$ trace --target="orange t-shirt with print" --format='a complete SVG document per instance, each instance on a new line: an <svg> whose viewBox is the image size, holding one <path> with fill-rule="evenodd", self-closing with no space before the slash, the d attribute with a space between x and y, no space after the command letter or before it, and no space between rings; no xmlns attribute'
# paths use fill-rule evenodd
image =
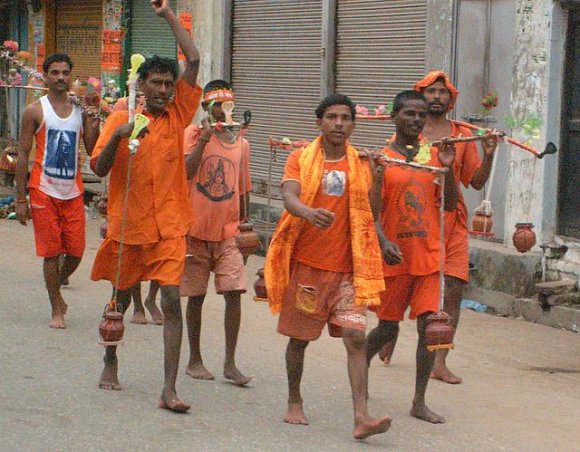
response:
<svg viewBox="0 0 580 452"><path fill-rule="evenodd" d="M312 208L323 208L335 213L334 222L326 229L321 229L304 220L301 233L294 247L292 258L312 267L328 271L351 273L353 269L350 236L349 208L348 163L346 156L336 161L325 160L322 181L313 202ZM292 152L288 157L282 182L293 180L300 183L300 170L299 159L303 149L299 149Z"/></svg>
<svg viewBox="0 0 580 452"><path fill-rule="evenodd" d="M437 175L404 167L393 166L385 169L382 188L382 197L383 207L380 218L383 230L387 238L398 245L403 255L402 262L397 265L391 266L384 264L384 275L388 277L404 274L417 275L427 275L440 270L439 258L440 192L439 185L435 183ZM431 148L431 158L425 165L440 167L436 148ZM405 158L389 146L383 150L388 157L399 159Z"/></svg>
<svg viewBox="0 0 580 452"><path fill-rule="evenodd" d="M176 84L175 98L161 115L156 118L144 110L144 114L152 121L148 124L149 134L142 138L137 151L132 160L132 165L128 204L126 214L125 243L135 245L156 243L161 239L182 237L187 234L193 215L188 196L183 153L183 137L184 131L191 121L200 103L202 89L198 86L193 87L180 78ZM108 208L108 237L116 241L120 241L120 232L123 213L129 159L128 140L123 138L119 143L113 167L110 173ZM97 159L117 128L128 121L128 111L120 111L111 114L105 123L91 157L91 166L94 171Z"/></svg>
<svg viewBox="0 0 580 452"><path fill-rule="evenodd" d="M194 211L193 221L188 234L200 240L217 242L237 236L239 232L238 227L240 223L240 196L251 191L252 185L249 168L250 146L247 140L241 137L231 144L223 142L213 133L205 146L201 162L196 175L188 182L190 202ZM198 142L202 129L194 124L185 129L184 138L184 154L189 156Z"/></svg>

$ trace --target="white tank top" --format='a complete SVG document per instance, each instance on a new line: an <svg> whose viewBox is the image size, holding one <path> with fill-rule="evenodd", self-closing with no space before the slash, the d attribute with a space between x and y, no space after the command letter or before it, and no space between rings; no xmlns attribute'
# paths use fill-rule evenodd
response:
<svg viewBox="0 0 580 452"><path fill-rule="evenodd" d="M42 96L40 100L43 112L43 122L37 134L37 141L44 139L44 143L36 143L41 145L39 150L43 153L42 159L39 189L50 196L61 199L71 199L78 196L82 193L82 182L79 165L79 146L82 133L82 116L81 109L74 104L71 114L66 118L59 117L54 110L47 96Z"/></svg>

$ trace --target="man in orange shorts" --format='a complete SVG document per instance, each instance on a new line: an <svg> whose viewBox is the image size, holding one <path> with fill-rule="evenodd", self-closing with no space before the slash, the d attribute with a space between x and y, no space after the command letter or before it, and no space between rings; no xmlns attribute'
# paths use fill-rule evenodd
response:
<svg viewBox="0 0 580 452"><path fill-rule="evenodd" d="M369 363L376 353L389 341L395 338L407 307L411 307L410 318L417 319L418 342L416 356L417 361L415 394L411 411L412 416L433 423L443 423L446 419L427 408L425 401L425 394L435 355L427 350L425 339L426 320L428 315L438 311L440 288L439 280L440 258L440 191L436 175L403 167L390 167L385 172L382 191L383 207L380 218L383 230L387 238L398 247L389 255L384 270L386 290L382 293L380 306L372 306L379 319L379 324L367 337L367 358ZM384 150L387 156L426 165L450 168L455 156L453 146L445 146L438 150L427 144L420 145L419 136L425 123L428 104L422 93L408 90L400 93L394 98L392 115L396 130L395 137ZM445 177L444 209L448 211L455 209L457 201L457 190L452 173L448 172Z"/></svg>
<svg viewBox="0 0 580 452"><path fill-rule="evenodd" d="M477 190L483 188L490 174L494 152L497 146L497 137L492 135L482 142L483 154L483 163L480 157L475 142L456 143L456 156L453 166L453 171L459 195L457 209L445 214L445 302L444 309L452 318L452 322L456 330L459 319L463 287L468 281L469 254L468 241L467 209L460 186L461 182L466 187L471 186ZM424 94L428 102L428 112L423 134L424 139L431 142L447 137L472 136L471 130L446 117L447 113L453 108L458 95L458 91L443 71L432 71L422 80L415 84L414 89ZM447 367L446 360L449 350L445 349L437 351L431 377L452 384L462 383L462 379L453 374Z"/></svg>
<svg viewBox="0 0 580 452"><path fill-rule="evenodd" d="M98 251L93 267L91 278L95 280L106 279L113 283L119 308L124 312L130 304L131 288L140 281L149 280L157 281L161 288L161 305L164 317L164 354L165 382L159 402L159 407L179 412L187 412L191 407L178 398L175 387L182 337L182 316L179 295L179 286L185 263L185 237L192 219L191 206L188 199L183 156L183 132L192 119L200 101L201 89L196 83L199 64L199 52L169 5L169 0L150 1L156 14L168 22L186 59L185 72L178 78L176 61L155 56L146 60L140 68L138 84L146 99L145 115L149 118L148 135L142 138L136 154L129 160L128 139L134 126L128 123L128 111L120 111L109 115L90 161L96 174L103 177L111 172L108 208L108 234ZM121 390L117 374L118 365L115 346L107 346L105 357L105 364L99 383L99 388ZM128 163L132 164L127 207L125 211L124 203L128 176ZM123 240L122 258L119 264L120 244ZM118 264L121 272L117 277Z"/></svg>
<svg viewBox="0 0 580 452"><path fill-rule="evenodd" d="M360 439L387 431L391 422L390 417L374 418L367 413L367 388L368 372L365 353L366 305L379 302L379 293L383 290L381 250L389 244L378 238L373 213L378 214L382 173L371 161L372 172L347 140L355 128L355 104L346 96L335 94L324 99L316 109L317 123L322 135L304 148L293 152L288 158L282 188L285 210L272 240L266 260L265 277L270 305L274 313L280 312L278 332L290 337L286 352L286 361L289 390L288 406L284 422L305 425L309 423L304 411L300 389L305 351L310 341L316 340L327 323L331 336L342 337L348 354L348 366L354 409L354 437ZM371 210L370 191L374 189L373 205L376 209Z"/></svg>
<svg viewBox="0 0 580 452"><path fill-rule="evenodd" d="M241 318L241 295L246 289L243 257L236 244L236 237L239 233L238 227L246 212L252 185L249 170L249 143L245 138L236 136L227 126L221 129L211 126L208 118L203 118L201 127L190 125L185 132L186 173L190 183L190 198L194 213L194 220L187 237L187 255L185 271L181 285L181 296L188 296L186 317L190 346L190 358L186 373L193 378L211 380L215 377L205 368L201 355L200 342L203 303L205 298L210 272L214 272L216 292L223 295L226 303L224 324L225 334L225 346L224 377L241 386L246 385L251 379L240 372L235 363L235 354ZM229 83L223 80L212 80L205 86L202 106L217 122L224 122L226 118L221 106L223 102L234 102L235 96Z"/></svg>
<svg viewBox="0 0 580 452"><path fill-rule="evenodd" d="M82 175L80 169L80 140L82 136L87 154L91 154L99 133L99 119L93 106L84 112L70 100L68 94L73 66L71 59L65 54L52 54L43 63L44 79L48 89L47 95L32 103L25 109L22 120L19 156L16 167L17 217L21 224L26 225L29 211L26 190L29 156L34 138L36 145L35 158L28 186L30 197L37 255L43 258L44 277L52 309L51 328L66 329L64 317L68 307L60 292L60 284L68 284L68 278L76 269L80 263L85 248L85 218ZM62 255L62 265L58 265Z"/></svg>

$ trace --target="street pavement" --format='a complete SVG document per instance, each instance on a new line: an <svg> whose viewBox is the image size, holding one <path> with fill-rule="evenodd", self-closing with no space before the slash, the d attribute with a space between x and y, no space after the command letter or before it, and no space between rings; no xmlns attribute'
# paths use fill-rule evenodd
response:
<svg viewBox="0 0 580 452"><path fill-rule="evenodd" d="M104 306L111 294L109 283L89 281L90 268L97 248L99 220L88 220L87 249L83 262L63 294L69 305L66 331L48 329L49 305L43 282L41 260L35 257L32 226L22 227L16 221L0 220L0 383L0 451L119 451L123 450L182 451L347 451L359 450L430 451L580 451L580 335L518 320L464 311L450 364L465 381L456 387L432 380L428 389L428 406L448 419L445 425L432 425L408 416L414 385L415 322L404 321L392 365L387 367L375 360L370 369L370 411L376 415L389 414L394 420L389 432L358 443L352 437L352 404L346 369L346 355L342 342L325 334L307 349L302 391L311 426L290 426L282 422L287 394L284 358L286 339L275 332L277 319L271 315L266 304L252 301L254 274L264 259L252 255L247 266L249 290L243 297L243 318L237 357L240 370L255 377L246 389L229 383L221 376L224 349L223 324L224 298L215 295L212 285L205 303L202 344L206 366L217 376L215 381L194 381L184 373L188 352L185 334L178 385L179 396L194 405L190 414L180 415L156 408L162 384L162 326L126 324L126 344L119 349L122 391L103 391L96 387L102 364L103 348L97 344L97 329ZM370 327L376 324L375 316L370 314Z"/></svg>

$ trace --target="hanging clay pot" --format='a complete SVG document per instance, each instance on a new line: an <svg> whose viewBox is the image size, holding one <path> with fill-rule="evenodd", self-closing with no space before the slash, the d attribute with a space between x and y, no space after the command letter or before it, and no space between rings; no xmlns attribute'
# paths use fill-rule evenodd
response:
<svg viewBox="0 0 580 452"><path fill-rule="evenodd" d="M454 327L451 323L451 317L446 313L442 311L432 314L427 317L427 323L425 335L426 335L426 343L428 351L434 351L438 349L444 349L453 348Z"/></svg>
<svg viewBox="0 0 580 452"><path fill-rule="evenodd" d="M107 235L108 229L108 222L105 220L100 226L99 230L99 234L101 239L105 239Z"/></svg>
<svg viewBox="0 0 580 452"><path fill-rule="evenodd" d="M260 246L260 240L258 234L254 231L251 223L243 223L239 225L240 234L236 238L236 243L245 261L249 255L255 253Z"/></svg>
<svg viewBox="0 0 580 452"><path fill-rule="evenodd" d="M109 345L106 343L118 342L122 340L124 333L123 314L117 311L107 309L104 314L104 318L99 325L99 334L104 345Z"/></svg>
<svg viewBox="0 0 580 452"><path fill-rule="evenodd" d="M493 219L491 214L486 214L482 212L478 212L476 211L472 219L472 231L477 232L483 233L487 233L491 232L493 225Z"/></svg>
<svg viewBox="0 0 580 452"><path fill-rule="evenodd" d="M260 301L268 299L266 285L264 277L264 269L260 268L257 272L258 279L254 283L254 289L256 296Z"/></svg>
<svg viewBox="0 0 580 452"><path fill-rule="evenodd" d="M524 253L530 250L536 243L536 236L533 230L532 231L533 225L532 223L516 223L516 230L512 237L513 243L515 247L520 253Z"/></svg>

